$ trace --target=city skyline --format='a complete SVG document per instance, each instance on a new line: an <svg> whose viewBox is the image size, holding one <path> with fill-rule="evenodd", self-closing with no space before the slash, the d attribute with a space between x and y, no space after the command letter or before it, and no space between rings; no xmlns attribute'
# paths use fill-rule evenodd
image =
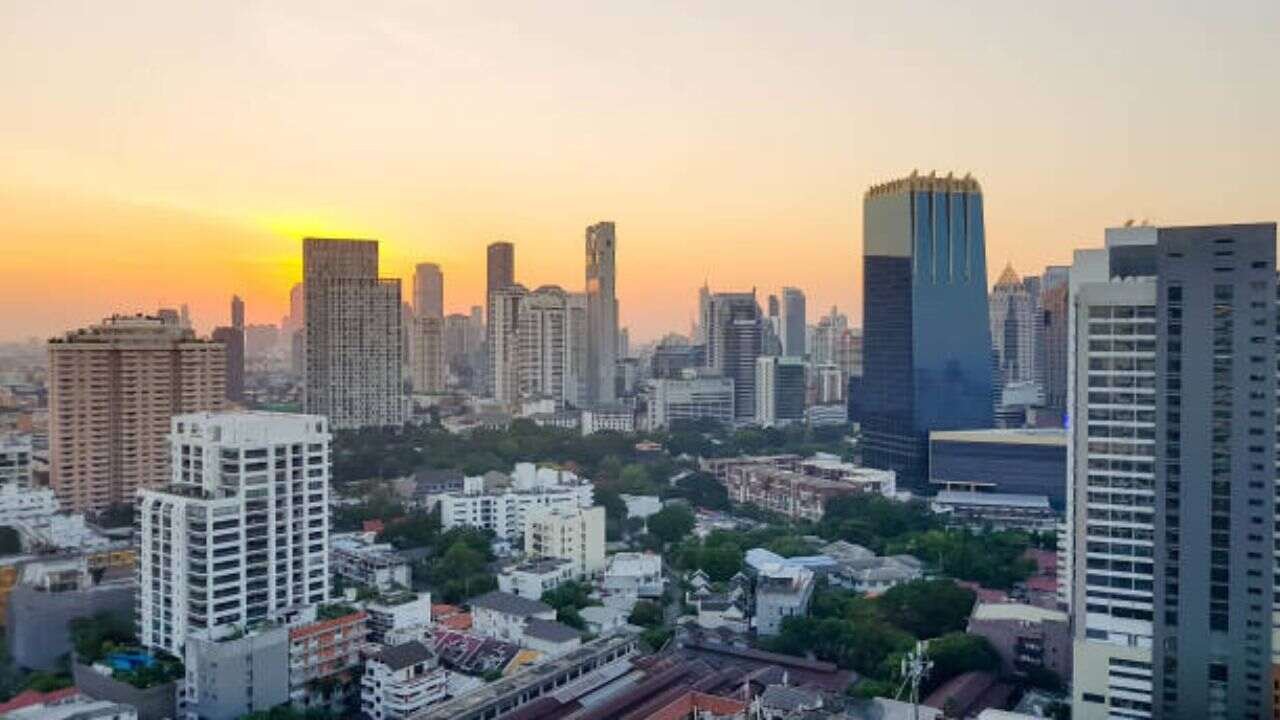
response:
<svg viewBox="0 0 1280 720"><path fill-rule="evenodd" d="M988 26L959 8L937 6L930 13L854 5L797 11L743 5L735 16L693 9L491 10L373 9L357 15L322 9L303 18L280 8L140 9L104 19L32 5L0 9L0 82L19 110L0 121L7 166L0 173L0 207L10 219L10 259L0 271L2 339L43 338L111 315L189 303L201 333L226 322L226 297L234 292L247 299L249 324L279 322L301 270L296 251L303 236L373 237L383 242L385 275L408 281L417 262L438 262L450 279L446 313L483 303L485 245L503 239L520 246L522 284L571 284L582 226L608 218L626 238L618 258L622 321L641 342L687 327L697 286L802 288L813 310L835 306L860 319L861 189L919 168L979 177L987 200L989 278L1008 261L1023 274L1070 261L1070 248L1096 244L1103 228L1146 217L1159 224L1264 220L1280 214L1267 170L1280 156L1267 134L1280 112L1275 94L1255 92L1276 69L1264 29L1280 21L1275 5L1238 3L1206 13L1174 4L1135 8L1003 9L1004 24ZM908 26L920 37L907 48L890 39ZM951 109L946 118L929 119L940 103ZM1209 41L1230 37L1230 54Z"/></svg>

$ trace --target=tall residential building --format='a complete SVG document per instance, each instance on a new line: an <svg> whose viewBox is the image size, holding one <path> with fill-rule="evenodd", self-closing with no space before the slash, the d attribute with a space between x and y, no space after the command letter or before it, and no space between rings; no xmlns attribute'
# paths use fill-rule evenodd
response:
<svg viewBox="0 0 1280 720"><path fill-rule="evenodd" d="M747 293L714 293L709 302L706 357L708 367L733 380L735 399L735 421L750 422L755 417L756 359L762 354L763 332L763 321L754 290Z"/></svg>
<svg viewBox="0 0 1280 720"><path fill-rule="evenodd" d="M246 327L245 318L245 305L243 299L237 295L233 295L230 304L230 309L231 327L238 328L242 330Z"/></svg>
<svg viewBox="0 0 1280 720"><path fill-rule="evenodd" d="M293 285L290 292L290 306L289 319L286 327L289 333L300 330L304 330L305 326L305 297L304 284L300 282Z"/></svg>
<svg viewBox="0 0 1280 720"><path fill-rule="evenodd" d="M179 413L221 409L225 404L225 347L220 343L197 339L192 330L182 326L176 314L167 319L143 316L114 316L98 324L49 340L49 422L50 484L65 509L72 512L98 511L114 504L132 502L136 489L165 483L169 476L167 435L171 416Z"/></svg>
<svg viewBox="0 0 1280 720"><path fill-rule="evenodd" d="M400 280L378 278L378 246L377 241L307 238L303 242L303 264L306 323L304 404L307 412L327 416L336 429L401 425L404 420L404 336Z"/></svg>
<svg viewBox="0 0 1280 720"><path fill-rule="evenodd" d="M807 388L806 365L803 358L770 356L761 356L756 359L755 423L763 427L775 427L803 421L805 416Z"/></svg>
<svg viewBox="0 0 1280 720"><path fill-rule="evenodd" d="M496 396L496 389L492 383L497 375L495 352L495 331L493 293L515 284L514 275L514 245L508 242L495 242L487 246L487 276L485 301L486 363L485 382L489 396Z"/></svg>
<svg viewBox="0 0 1280 720"><path fill-rule="evenodd" d="M586 228L586 281L585 288L588 314L587 401L592 404L607 404L616 400L615 382L618 341L618 319L615 286L615 259L616 241L614 222L601 222Z"/></svg>
<svg viewBox="0 0 1280 720"><path fill-rule="evenodd" d="M417 317L444 318L443 306L444 282L442 271L437 263L418 263L415 268L413 283L413 308Z"/></svg>
<svg viewBox="0 0 1280 720"><path fill-rule="evenodd" d="M791 287L784 287L782 293L779 335L782 345L782 355L790 357L803 357L806 353L806 299L804 293L799 289Z"/></svg>
<svg viewBox="0 0 1280 720"><path fill-rule="evenodd" d="M1078 718L1150 718L1271 717L1275 541L1276 324L1277 318L1275 224L1171 228L1133 227L1109 229L1104 250L1077 251L1070 275L1070 329L1069 393L1073 418L1067 465L1070 483L1066 576L1075 629L1073 711Z"/></svg>
<svg viewBox="0 0 1280 720"><path fill-rule="evenodd" d="M14 489L22 491L30 490L33 486L32 477L32 444L30 435L0 435L0 491L7 489Z"/></svg>
<svg viewBox="0 0 1280 720"><path fill-rule="evenodd" d="M927 438L929 430L991 428L993 421L991 350L981 189L976 179L913 175L870 188L864 198L864 347L861 420L864 462L869 466L896 470L901 481L920 486L927 480Z"/></svg>
<svg viewBox="0 0 1280 720"><path fill-rule="evenodd" d="M588 368L589 324L588 297L586 293L568 293L566 297L566 358L564 396L567 405L581 409L588 404L587 387L589 372Z"/></svg>
<svg viewBox="0 0 1280 720"><path fill-rule="evenodd" d="M172 483L140 491L137 530L140 539L138 617L140 643L181 657L188 637L195 635L215 641L230 638L250 625L275 618L288 608L323 602L329 597L329 535L330 422L320 416L254 412L180 414L172 418L170 438Z"/></svg>
<svg viewBox="0 0 1280 720"><path fill-rule="evenodd" d="M520 309L528 292L522 285L509 285L492 292L489 298L489 353L491 374L488 384L492 391L492 397L499 402L514 405L519 399L520 365L519 330Z"/></svg>
<svg viewBox="0 0 1280 720"><path fill-rule="evenodd" d="M417 315L412 320L409 329L411 366L411 379L414 392L420 394L432 394L444 392L446 384L446 369L444 320L439 317Z"/></svg>
<svg viewBox="0 0 1280 720"><path fill-rule="evenodd" d="M1037 328L1039 317L1039 294L1031 292L1009 263L998 279L989 297L990 332L996 361L997 392L1010 384L1036 382L1039 378L1039 370L1036 363L1038 347L1037 338Z"/></svg>
<svg viewBox="0 0 1280 720"><path fill-rule="evenodd" d="M522 298L518 318L518 375L519 395L521 399L551 399L561 406L565 399L566 371L569 358L567 293L559 286L542 286Z"/></svg>
<svg viewBox="0 0 1280 720"><path fill-rule="evenodd" d="M693 344L707 344L708 330L710 323L710 304L711 292L708 283L704 281L704 285L698 290L698 316L696 328L696 332L693 337Z"/></svg>
<svg viewBox="0 0 1280 720"><path fill-rule="evenodd" d="M1039 333L1041 348L1040 354L1044 395L1045 415L1053 425L1060 426L1064 424L1067 405L1067 375L1069 267L1049 267L1041 278L1041 323Z"/></svg>
<svg viewBox="0 0 1280 720"><path fill-rule="evenodd" d="M225 349L225 390L226 398L233 402L242 402L244 397L245 348L245 331L243 327L227 326L220 326L213 330L210 337L213 341L222 343Z"/></svg>
<svg viewBox="0 0 1280 720"><path fill-rule="evenodd" d="M605 529L605 512L602 506L585 507L565 505L533 507L525 514L524 531L524 551L531 557L559 558L573 561L576 576L594 577L604 569Z"/></svg>

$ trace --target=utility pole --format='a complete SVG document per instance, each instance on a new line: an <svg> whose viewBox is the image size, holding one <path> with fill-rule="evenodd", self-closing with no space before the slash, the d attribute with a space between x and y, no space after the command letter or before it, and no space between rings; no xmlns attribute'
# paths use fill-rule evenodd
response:
<svg viewBox="0 0 1280 720"><path fill-rule="evenodd" d="M903 684L897 693L897 697L901 696L904 690L910 687L909 698L913 711L913 720L919 720L920 685L933 667L933 663L927 657L927 641L917 641L915 648L906 656L901 661L900 673L903 678Z"/></svg>

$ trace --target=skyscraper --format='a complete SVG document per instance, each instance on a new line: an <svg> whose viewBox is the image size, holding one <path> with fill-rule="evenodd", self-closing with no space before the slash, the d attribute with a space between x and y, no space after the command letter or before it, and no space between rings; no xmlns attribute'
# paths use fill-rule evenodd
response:
<svg viewBox="0 0 1280 720"><path fill-rule="evenodd" d="M404 422L404 352L400 280L378 278L378 248L377 241L309 238L303 240L304 301L306 317L304 404L309 413L327 416L335 429L398 425Z"/></svg>
<svg viewBox="0 0 1280 720"><path fill-rule="evenodd" d="M782 343L782 354L791 357L801 357L805 356L806 316L806 299L804 293L799 289L791 287L784 287L782 291L779 337Z"/></svg>
<svg viewBox="0 0 1280 720"><path fill-rule="evenodd" d="M605 404L614 402L616 396L615 387L618 321L615 288L615 227L613 222L601 222L586 228L586 287L588 318L587 398L590 404Z"/></svg>
<svg viewBox="0 0 1280 720"><path fill-rule="evenodd" d="M708 316L707 365L722 375L733 380L735 400L734 407L735 418L741 422L751 422L756 413L756 358L762 354L763 320L754 289L748 293L716 293L710 298Z"/></svg>
<svg viewBox="0 0 1280 720"><path fill-rule="evenodd" d="M1106 249L1077 252L1070 276L1071 345L1069 367L1072 431L1068 457L1069 493L1066 584L1075 630L1073 716L1087 719L1119 716L1138 718L1271 717L1275 547L1277 319L1275 224L1173 228L1131 227L1108 229Z"/></svg>
<svg viewBox="0 0 1280 720"><path fill-rule="evenodd" d="M181 414L168 421L170 484L140 492L137 529L141 548L139 553L138 626L141 645L184 658L184 645L192 635L223 639L250 626L272 619L282 609L323 603L329 596L329 424L323 417L259 412Z"/></svg>
<svg viewBox="0 0 1280 720"><path fill-rule="evenodd" d="M496 289L490 294L489 349L490 365L492 372L489 382L493 399L513 407L519 401L520 375L520 348L519 344L520 314L523 299L529 292L519 283Z"/></svg>
<svg viewBox="0 0 1280 720"><path fill-rule="evenodd" d="M224 345L225 349L225 372L226 376L224 384L227 399L233 402L240 402L244 399L245 345L245 333L243 328L237 328L233 326L221 326L214 329L211 334L211 339Z"/></svg>
<svg viewBox="0 0 1280 720"><path fill-rule="evenodd" d="M1038 293L1032 293L1008 263L998 279L989 297L990 329L996 360L996 371L999 384L996 390L997 394L1009 384L1035 382L1039 376L1036 360L1037 350L1036 334L1039 300Z"/></svg>
<svg viewBox="0 0 1280 720"><path fill-rule="evenodd" d="M552 399L561 407L565 400L566 367L569 359L569 347L567 293L559 286L542 286L522 298L518 321L519 365L519 391L521 399Z"/></svg>
<svg viewBox="0 0 1280 720"><path fill-rule="evenodd" d="M49 402L50 484L65 509L74 512L98 511L115 504L132 502L136 489L165 483L170 475L167 436L170 416L178 413L220 409L225 406L226 352L222 343L200 340L174 315L167 318L140 316L115 316L88 328L72 331L49 341Z"/></svg>
<svg viewBox="0 0 1280 720"><path fill-rule="evenodd" d="M445 350L445 320L439 317L415 315L410 322L409 336L410 340L411 376L413 391L419 394L435 394L445 391L447 368Z"/></svg>
<svg viewBox="0 0 1280 720"><path fill-rule="evenodd" d="M755 422L762 427L776 427L804 421L807 388L806 367L803 359L795 357L761 356L756 359L756 389Z"/></svg>
<svg viewBox="0 0 1280 720"><path fill-rule="evenodd" d="M443 318L443 299L444 279L439 265L435 263L419 263L415 268L413 284L413 308L416 315L421 318Z"/></svg>
<svg viewBox="0 0 1280 720"><path fill-rule="evenodd" d="M927 434L932 430L992 427L993 420L991 354L981 189L975 179L913 175L872 187L864 196L864 292L863 459L869 466L896 470L903 481L918 484L927 481Z"/></svg>
<svg viewBox="0 0 1280 720"><path fill-rule="evenodd" d="M487 275L485 308L486 348L486 369L485 380L488 393L496 397L497 388L492 384L497 375L495 351L495 326L493 293L514 284L514 245L508 242L493 242L487 248Z"/></svg>
<svg viewBox="0 0 1280 720"><path fill-rule="evenodd" d="M1041 281L1041 321L1039 333L1041 374L1044 389L1045 421L1040 424L1062 426L1067 406L1067 370L1069 267L1051 267L1046 269Z"/></svg>
<svg viewBox="0 0 1280 720"><path fill-rule="evenodd" d="M245 305L243 300L237 295L233 295L231 301L230 307L231 327L243 330L245 327Z"/></svg>

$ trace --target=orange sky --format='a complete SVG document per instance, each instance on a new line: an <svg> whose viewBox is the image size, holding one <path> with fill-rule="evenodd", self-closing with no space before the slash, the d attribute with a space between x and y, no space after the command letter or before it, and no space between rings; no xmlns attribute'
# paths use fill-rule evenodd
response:
<svg viewBox="0 0 1280 720"><path fill-rule="evenodd" d="M517 243L517 280L582 288L584 227L602 218L616 221L622 320L639 340L688 327L697 286L707 277L717 289L802 287L814 316L833 303L860 317L861 194L867 185L920 168L973 172L985 191L989 275L1011 260L1024 273L1069 260L1071 248L1099 244L1103 228L1133 216L1167 224L1272 220L1280 217L1277 67L1280 3L1073 3L813 2L799 3L452 3L164 3L0 2L0 205L0 339L46 335L108 315L188 302L200 329L226 321L229 295L246 297L250 322L278 322L298 274L302 234L380 238L384 274L408 278L415 261L442 263L449 311L482 302L484 245L499 238Z"/></svg>

